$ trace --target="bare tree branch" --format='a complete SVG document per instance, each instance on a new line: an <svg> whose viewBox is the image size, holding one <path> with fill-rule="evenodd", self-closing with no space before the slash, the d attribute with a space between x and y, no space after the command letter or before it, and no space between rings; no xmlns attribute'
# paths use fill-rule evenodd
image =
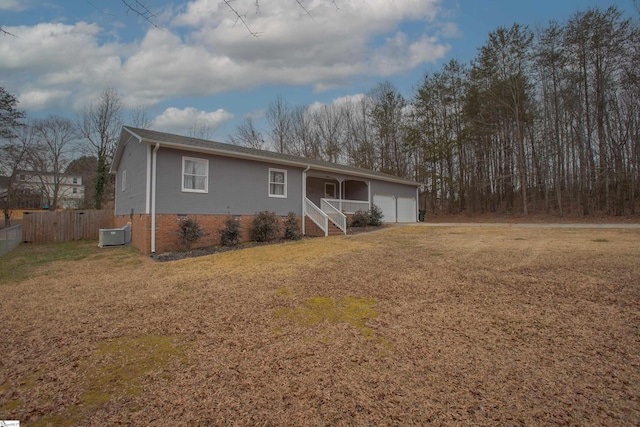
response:
<svg viewBox="0 0 640 427"><path fill-rule="evenodd" d="M246 14L240 14L231 4L231 0L224 0L224 2L236 17L236 22L241 22L245 28L246 28L250 35L254 36L255 38L259 38L260 33L253 31L248 25L246 21ZM259 4L256 0L256 7L259 8Z"/></svg>
<svg viewBox="0 0 640 427"><path fill-rule="evenodd" d="M3 29L4 28L0 26L0 34L5 35L7 35L11 36L16 37L15 35Z"/></svg>
<svg viewBox="0 0 640 427"><path fill-rule="evenodd" d="M307 8L302 4L302 0L296 0L297 3L302 10L315 22L316 22L315 19Z"/></svg>
<svg viewBox="0 0 640 427"><path fill-rule="evenodd" d="M155 27L159 28L156 22L157 15L150 10L149 7L144 4L138 0L121 0L128 10L141 17Z"/></svg>

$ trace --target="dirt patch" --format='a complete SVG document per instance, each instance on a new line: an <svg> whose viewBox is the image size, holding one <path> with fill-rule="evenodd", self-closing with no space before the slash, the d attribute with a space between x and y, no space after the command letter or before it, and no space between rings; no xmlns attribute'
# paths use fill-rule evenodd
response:
<svg viewBox="0 0 640 427"><path fill-rule="evenodd" d="M169 421L182 425L603 425L639 426L640 420L640 230L595 230L464 227L395 227L374 233L313 239L160 263L125 248L99 249L85 243L85 256L49 262L11 282L0 285L0 339L4 346L0 366L0 419L20 419L23 425L162 425ZM27 259L34 245L17 248L16 260Z"/></svg>

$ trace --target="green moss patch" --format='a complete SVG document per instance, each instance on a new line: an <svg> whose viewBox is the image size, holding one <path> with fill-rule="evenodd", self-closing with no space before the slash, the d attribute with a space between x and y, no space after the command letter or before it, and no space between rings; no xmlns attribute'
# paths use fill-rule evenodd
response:
<svg viewBox="0 0 640 427"><path fill-rule="evenodd" d="M24 403L20 400L11 400L2 406L2 413L11 412L21 406Z"/></svg>
<svg viewBox="0 0 640 427"><path fill-rule="evenodd" d="M175 357L181 355L182 351L174 346L173 342L169 337L148 335L140 337L123 337L101 345L83 368L88 382L86 390L80 397L81 404L70 406L64 414L51 414L44 417L33 424L37 426L54 425L79 425L86 415L93 412L111 400L122 397L139 395L141 391L141 379L150 372L164 368Z"/></svg>
<svg viewBox="0 0 640 427"><path fill-rule="evenodd" d="M366 321L377 317L377 313L374 308L375 304L374 300L366 298L362 298L344 297L336 300L328 297L315 296L308 299L299 307L292 309L281 309L276 311L276 316L289 318L304 326L313 326L326 321L330 323L346 323L352 326L366 336L370 336L372 332L370 328L366 327Z"/></svg>
<svg viewBox="0 0 640 427"><path fill-rule="evenodd" d="M82 260L99 251L96 242L80 241L75 242L55 243L38 245L26 244L22 244L12 251L4 255L0 256L0 284L10 283L14 284L37 275L37 269L47 264L60 261L65 261L70 262Z"/></svg>
<svg viewBox="0 0 640 427"><path fill-rule="evenodd" d="M288 298L293 297L293 292L287 287L281 287L276 290L275 293L276 296L281 297Z"/></svg>
<svg viewBox="0 0 640 427"><path fill-rule="evenodd" d="M138 395L140 391L140 379L147 373L155 369L159 369L165 366L172 357L179 354L179 350L174 347L170 338L162 336L145 336L134 338L126 337L115 340L101 346L94 357L96 364L88 373L91 380L90 388L84 399L86 404L101 404L109 400L113 396L119 394Z"/></svg>

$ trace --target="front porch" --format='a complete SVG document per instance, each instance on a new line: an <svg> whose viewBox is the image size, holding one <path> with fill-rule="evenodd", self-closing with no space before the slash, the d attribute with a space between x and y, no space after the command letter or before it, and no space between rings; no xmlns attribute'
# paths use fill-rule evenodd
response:
<svg viewBox="0 0 640 427"><path fill-rule="evenodd" d="M304 234L312 236L325 236L337 234L347 234L347 216L361 210L365 211L370 209L370 199L369 182L343 177L324 175L311 175L306 178L304 207L303 212L303 220Z"/></svg>
<svg viewBox="0 0 640 427"><path fill-rule="evenodd" d="M349 215L361 210L365 211L370 209L370 203L366 201L351 200L331 199L322 198L320 208L309 199L305 198L303 218L304 230L304 234L310 236L324 236L342 234L347 234L347 219Z"/></svg>

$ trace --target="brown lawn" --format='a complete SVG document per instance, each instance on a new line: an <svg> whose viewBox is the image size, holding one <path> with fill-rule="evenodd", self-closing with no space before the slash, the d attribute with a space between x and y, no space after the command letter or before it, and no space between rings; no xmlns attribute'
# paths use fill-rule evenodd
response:
<svg viewBox="0 0 640 427"><path fill-rule="evenodd" d="M60 246L22 246L1 264L6 277L0 285L0 419L18 419L22 425L188 425L531 425L640 425L640 230L603 230L403 227L371 233L252 248L160 264L127 248L97 249L94 242ZM69 249L72 253L60 261L41 263L32 261Z"/></svg>

